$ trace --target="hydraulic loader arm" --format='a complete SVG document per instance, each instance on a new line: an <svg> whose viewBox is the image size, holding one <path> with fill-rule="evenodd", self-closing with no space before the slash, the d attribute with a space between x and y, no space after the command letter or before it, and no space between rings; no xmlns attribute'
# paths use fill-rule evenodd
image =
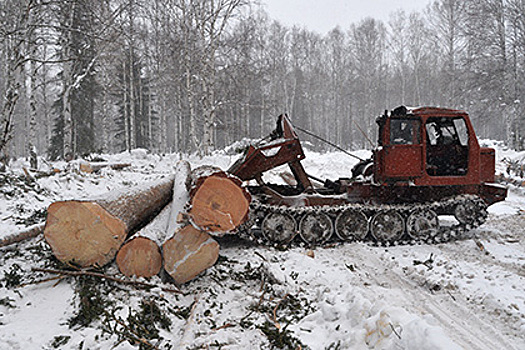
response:
<svg viewBox="0 0 525 350"><path fill-rule="evenodd" d="M269 141L263 140L256 145L250 145L244 156L232 165L228 171L230 173L245 181L253 179L261 182L261 177L264 172L284 164L288 163L293 174L299 186L305 189L312 186L300 162L305 156L298 138L287 115L283 114L278 117L276 129L269 135Z"/></svg>

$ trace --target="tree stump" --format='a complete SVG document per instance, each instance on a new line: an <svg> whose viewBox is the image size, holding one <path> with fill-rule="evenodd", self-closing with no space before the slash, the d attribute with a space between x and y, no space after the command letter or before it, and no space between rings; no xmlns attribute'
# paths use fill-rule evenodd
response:
<svg viewBox="0 0 525 350"><path fill-rule="evenodd" d="M136 188L110 192L98 199L88 200L72 200L55 202L49 206L44 233L45 240L50 246L55 256L62 262L76 264L82 267L93 266L103 266L112 260L128 235L138 229L143 225L156 213L168 203L172 196L173 178L169 177Z"/></svg>

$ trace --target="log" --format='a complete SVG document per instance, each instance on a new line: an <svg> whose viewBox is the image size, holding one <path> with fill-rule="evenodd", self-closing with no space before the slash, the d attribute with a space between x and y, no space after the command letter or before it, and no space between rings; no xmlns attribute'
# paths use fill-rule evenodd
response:
<svg viewBox="0 0 525 350"><path fill-rule="evenodd" d="M193 224L202 230L212 234L221 235L228 232L232 232L243 223L247 220L251 196L242 186L242 182L237 178L215 168L208 168L199 168L194 171L192 175L195 180L193 187L190 193L191 205L189 215Z"/></svg>
<svg viewBox="0 0 525 350"><path fill-rule="evenodd" d="M102 197L90 200L72 200L55 202L49 206L44 233L45 240L49 245L57 259L65 263L72 263L82 267L93 266L103 266L111 261L128 235L137 230L170 201L172 193L173 177L169 177L131 189L112 191Z"/></svg>
<svg viewBox="0 0 525 350"><path fill-rule="evenodd" d="M143 228L131 236L123 245L118 252L116 256L116 263L121 273L128 277L134 276L148 278L158 274L162 267L162 258L160 249L160 245L165 241L166 231L171 211L171 206L169 203L152 221Z"/></svg>
<svg viewBox="0 0 525 350"><path fill-rule="evenodd" d="M188 282L215 263L219 255L219 245L210 235L203 231L197 229L191 225L187 225L178 231L173 237L169 239L163 244L162 249L164 261L164 269L173 279L175 283L179 285Z"/></svg>
<svg viewBox="0 0 525 350"><path fill-rule="evenodd" d="M183 227L182 216L185 212L185 208L189 200L189 193L192 183L192 174L189 162L182 160L176 164L174 174L173 197L169 222L167 229L167 237L173 236L179 228Z"/></svg>
<svg viewBox="0 0 525 350"><path fill-rule="evenodd" d="M131 166L131 163L119 163L99 162L81 162L79 165L79 170L86 173L91 173L99 171L104 168L108 167L114 170L120 170L125 168Z"/></svg>
<svg viewBox="0 0 525 350"><path fill-rule="evenodd" d="M42 233L44 228L44 224L37 224L24 229L0 239L0 247L6 246L26 240L37 236Z"/></svg>
<svg viewBox="0 0 525 350"><path fill-rule="evenodd" d="M190 164L184 161L180 161L176 166L170 220L168 227L168 233L171 238L164 243L162 248L164 261L164 269L173 279L178 284L183 284L194 278L203 271L214 264L218 257L219 245L208 234L197 229L187 223L183 216L185 209L190 197L189 192L193 180ZM183 227L186 223L187 227Z"/></svg>

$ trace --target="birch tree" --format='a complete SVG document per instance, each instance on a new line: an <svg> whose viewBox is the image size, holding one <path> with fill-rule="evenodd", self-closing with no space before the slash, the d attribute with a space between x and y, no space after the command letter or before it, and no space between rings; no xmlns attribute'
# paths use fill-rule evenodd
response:
<svg viewBox="0 0 525 350"><path fill-rule="evenodd" d="M31 0L19 1L4 0L0 2L2 9L0 12L0 32L4 65L3 69L4 81L0 120L0 160L6 163L9 156L8 151L8 143L13 137L12 133L14 123L15 109L23 91L24 85L24 71L26 63L30 61L27 56L28 50L31 46L32 32L34 28L31 21L34 17L33 13L37 8L37 3Z"/></svg>

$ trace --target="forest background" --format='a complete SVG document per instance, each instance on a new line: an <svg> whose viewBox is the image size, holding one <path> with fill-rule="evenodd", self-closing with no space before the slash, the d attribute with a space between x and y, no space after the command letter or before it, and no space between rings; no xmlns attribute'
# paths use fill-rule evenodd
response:
<svg viewBox="0 0 525 350"><path fill-rule="evenodd" d="M366 18L345 28L335 27L325 35L298 26L288 27L270 17L256 0L0 0L0 158L5 164L11 158L35 154L52 159L70 159L94 153L114 153L141 147L156 153L177 152L208 154L240 139L265 137L275 126L275 116L287 112L295 124L348 149L366 148L376 137L375 116L400 105L429 105L468 110L479 137L504 140L508 146L520 150L525 148L524 80L525 70L525 0L439 0L431 2L423 11L407 13L399 9L385 22L372 18ZM301 134L301 139L309 140L318 151L324 148L318 141Z"/></svg>

